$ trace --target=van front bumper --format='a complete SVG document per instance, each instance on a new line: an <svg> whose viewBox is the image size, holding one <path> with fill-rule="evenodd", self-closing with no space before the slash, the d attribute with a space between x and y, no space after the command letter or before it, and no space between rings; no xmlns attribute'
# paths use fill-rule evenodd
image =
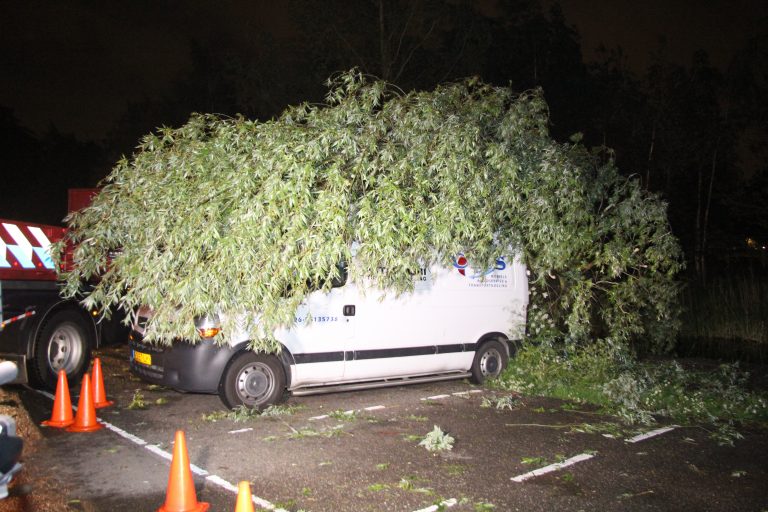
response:
<svg viewBox="0 0 768 512"><path fill-rule="evenodd" d="M222 374L234 351L229 347L220 347L210 340L194 344L184 341L175 342L171 347L153 345L141 341L141 336L134 331L129 342L130 352L130 371L148 382L186 392L217 393Z"/></svg>

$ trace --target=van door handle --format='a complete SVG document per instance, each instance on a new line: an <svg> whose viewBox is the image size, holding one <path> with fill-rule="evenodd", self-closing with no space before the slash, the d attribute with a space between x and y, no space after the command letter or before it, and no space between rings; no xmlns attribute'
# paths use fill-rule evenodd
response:
<svg viewBox="0 0 768 512"><path fill-rule="evenodd" d="M346 316L355 316L355 305L347 305L343 306L343 315Z"/></svg>

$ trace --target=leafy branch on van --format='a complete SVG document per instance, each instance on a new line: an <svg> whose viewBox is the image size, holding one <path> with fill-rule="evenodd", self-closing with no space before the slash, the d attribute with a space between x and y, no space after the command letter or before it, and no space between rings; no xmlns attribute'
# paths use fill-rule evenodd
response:
<svg viewBox="0 0 768 512"><path fill-rule="evenodd" d="M315 288L329 289L339 273L337 262L348 262L352 279L363 276L379 286L408 291L419 268L433 263L450 265L452 256L462 251L476 267L488 266L511 247L521 255L531 271L532 298L528 331L540 339L562 339L578 345L596 338L624 355L630 347L665 350L677 327L673 276L680 268L680 249L668 226L665 203L641 189L636 180L620 177L607 150L589 151L577 141L558 143L548 135L548 107L539 89L519 94L472 79L440 86L432 91L405 93L380 80L370 79L353 70L331 78L325 104L291 106L278 118L266 122L196 113L178 129L165 127L144 137L135 154L118 162L90 207L70 216L68 238L55 249L59 257L66 242L74 245L74 269L63 274L65 295L84 293L87 306L133 308L147 304L156 311L145 331L148 339L168 344L177 336L196 339L192 318L212 312L222 313L224 333L243 328L253 337L256 350L276 350L273 329L291 325L298 304ZM350 253L353 241L360 244L355 260Z"/></svg>

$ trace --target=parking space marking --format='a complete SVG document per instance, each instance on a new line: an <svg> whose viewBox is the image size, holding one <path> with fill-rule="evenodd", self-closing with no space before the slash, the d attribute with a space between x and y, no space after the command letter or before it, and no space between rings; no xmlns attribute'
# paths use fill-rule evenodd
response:
<svg viewBox="0 0 768 512"><path fill-rule="evenodd" d="M96 420L103 424L107 429L158 456L172 462L172 454L162 449L157 445L153 445L148 443L144 440L116 426L97 417ZM226 490L238 494L238 488L226 480L216 475L212 475L206 470L194 464L190 463L190 470L194 473L205 478L205 480ZM263 508L277 512L289 512L284 509L278 507L269 501L252 494L252 502ZM55 400L55 397L49 393L41 390L35 390L35 391L51 400ZM77 410L77 406L72 406L73 410Z"/></svg>
<svg viewBox="0 0 768 512"><path fill-rule="evenodd" d="M447 394L443 394L439 395L435 395L427 397L426 397L419 399L423 401L430 400L437 400L446 398L450 398L451 395Z"/></svg>
<svg viewBox="0 0 768 512"><path fill-rule="evenodd" d="M144 443L144 446L147 450L169 461L172 461L172 454L162 449L157 445L153 445Z"/></svg>
<svg viewBox="0 0 768 512"><path fill-rule="evenodd" d="M120 436L166 460L172 461L172 454L162 449L157 445L153 445L134 435L120 428L97 417L97 420L104 424L106 428ZM217 475L211 474L206 470L190 463L190 470L213 484L233 493L238 494L238 487ZM450 508L458 503L454 497L414 512L436 512L445 508ZM263 508L277 512L289 512L256 495L252 495L253 503ZM471 393L482 393L482 390L473 389L466 391L431 396L419 399L423 401L449 398L453 396L467 396ZM344 411L344 414L355 414L361 410L372 411L386 409L385 405L377 405L355 410ZM230 434L234 434L252 431L252 427L237 430L229 431ZM319 420L329 418L330 414L326 414L308 418L311 420ZM44 391L35 390L51 400L55 400L54 396ZM77 411L77 407L73 406L73 410Z"/></svg>
<svg viewBox="0 0 768 512"><path fill-rule="evenodd" d="M432 505L428 507L414 511L417 512L436 512L445 508L451 507L457 504L457 500L454 498L450 498L452 499L445 500L437 504Z"/></svg>
<svg viewBox="0 0 768 512"><path fill-rule="evenodd" d="M345 411L341 414L350 415L354 415L362 410L369 411L385 409L386 407L382 405L375 405L377 406L372 406L361 409L356 409ZM307 418L311 421L326 419L330 417L330 414L326 414Z"/></svg>
<svg viewBox="0 0 768 512"><path fill-rule="evenodd" d="M484 391L477 389L472 389L472 390L457 392L452 393L453 396L463 396L468 395L474 393L481 393Z"/></svg>
<svg viewBox="0 0 768 512"><path fill-rule="evenodd" d="M626 442L631 443L635 443L657 436L673 430L678 426L676 424L671 426L657 429L641 434L635 436L626 440Z"/></svg>
<svg viewBox="0 0 768 512"><path fill-rule="evenodd" d="M471 390L456 392L449 394L443 394L420 398L421 401L434 400L438 400L452 397L453 396L462 397L470 395L468 394L481 393L484 391L477 389L471 389ZM343 414L354 414L360 412L361 410L370 411L386 409L386 406L382 405L377 405L375 406L365 407L361 409L345 411ZM326 419L330 417L330 413L311 417L307 420L316 421Z"/></svg>
<svg viewBox="0 0 768 512"><path fill-rule="evenodd" d="M208 475L205 480L236 494L238 493L238 488L229 482L216 475ZM272 503L252 494L252 502L263 508L277 512L289 512L284 509L278 508Z"/></svg>
<svg viewBox="0 0 768 512"><path fill-rule="evenodd" d="M143 446L147 444L144 440L108 422L102 420L101 423L103 423L106 428L132 442L140 446Z"/></svg>
<svg viewBox="0 0 768 512"><path fill-rule="evenodd" d="M570 458L562 462L556 463L540 468L534 470L524 474L511 478L512 481L519 483L534 477L556 471L583 461L588 460L595 456L592 454L583 453Z"/></svg>
<svg viewBox="0 0 768 512"><path fill-rule="evenodd" d="M250 428L246 428L235 430L230 431L227 433L231 434L235 434L242 433L250 431L253 431L253 428L252 428L248 427Z"/></svg>

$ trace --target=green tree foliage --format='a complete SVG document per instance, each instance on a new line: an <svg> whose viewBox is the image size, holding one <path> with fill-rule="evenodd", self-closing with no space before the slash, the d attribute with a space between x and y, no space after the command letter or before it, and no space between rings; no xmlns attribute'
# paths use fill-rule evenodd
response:
<svg viewBox="0 0 768 512"><path fill-rule="evenodd" d="M65 275L65 294L76 295L84 283L100 275L84 299L89 306L133 308L143 304L156 310L147 330L149 338L165 343L178 336L195 339L192 317L217 311L224 318L224 333L246 328L260 351L276 349L271 335L276 327L291 325L298 303L314 288L330 288L340 261L350 262L350 276L364 276L381 286L409 290L415 270L428 263L450 264L452 255L462 251L471 261L488 264L511 248L521 254L532 273L533 293L530 332L540 337L582 343L597 338L626 352L631 340L642 340L644 348L663 349L676 329L673 276L680 267L678 245L668 226L664 204L633 181L620 177L607 151L589 152L580 143L557 144L548 134L548 108L539 89L520 94L471 79L438 87L434 91L405 93L353 71L331 79L325 105L299 105L269 123L196 114L180 129L164 128L144 138L133 158L119 161L91 206L71 217L68 241L74 245L74 269ZM353 241L360 247L354 260L350 252ZM258 311L259 321L243 312Z"/></svg>

